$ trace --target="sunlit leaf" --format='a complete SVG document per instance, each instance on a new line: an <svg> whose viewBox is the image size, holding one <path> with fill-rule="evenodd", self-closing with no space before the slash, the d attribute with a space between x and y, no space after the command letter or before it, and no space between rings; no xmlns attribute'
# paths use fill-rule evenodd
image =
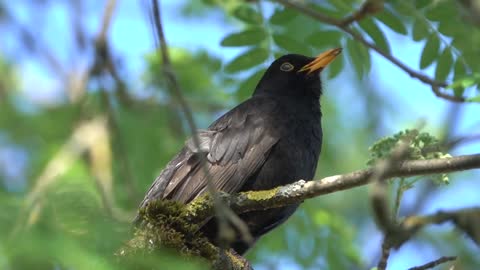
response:
<svg viewBox="0 0 480 270"><path fill-rule="evenodd" d="M470 98L467 99L467 101L472 102L480 102L480 95L477 95L477 96Z"/></svg>
<svg viewBox="0 0 480 270"><path fill-rule="evenodd" d="M448 46L442 53L439 58L437 64L435 72L435 79L439 81L443 81L446 79L452 68L453 60L451 50Z"/></svg>
<svg viewBox="0 0 480 270"><path fill-rule="evenodd" d="M421 55L420 64L420 68L423 69L427 67L433 63L438 55L440 47L440 41L436 35L435 34L431 34L428 39L424 47Z"/></svg>
<svg viewBox="0 0 480 270"><path fill-rule="evenodd" d="M471 87L472 87L477 84L480 83L480 73L475 73L467 76L462 77L455 79L455 81L446 88L449 89L453 89L455 96L457 96L461 97L463 94L465 89Z"/></svg>
<svg viewBox="0 0 480 270"><path fill-rule="evenodd" d="M388 41L385 36L383 32L377 25L374 21L373 19L369 18L370 19L365 19L360 22L359 23L360 27L371 37L375 44L377 46L385 52L389 53L390 55L390 47Z"/></svg>
<svg viewBox="0 0 480 270"><path fill-rule="evenodd" d="M256 28L251 28L244 31L230 34L221 41L221 45L227 47L231 47L253 45L257 45L263 41L267 38L267 34L264 29L259 27L254 27Z"/></svg>
<svg viewBox="0 0 480 270"><path fill-rule="evenodd" d="M385 9L375 17L385 25L397 33L404 35L408 33L407 29L405 25L398 16L387 9Z"/></svg>
<svg viewBox="0 0 480 270"><path fill-rule="evenodd" d="M231 73L240 71L245 70L258 65L264 62L268 58L269 54L268 50L263 48L257 47L246 52L238 56L225 66L225 71Z"/></svg>

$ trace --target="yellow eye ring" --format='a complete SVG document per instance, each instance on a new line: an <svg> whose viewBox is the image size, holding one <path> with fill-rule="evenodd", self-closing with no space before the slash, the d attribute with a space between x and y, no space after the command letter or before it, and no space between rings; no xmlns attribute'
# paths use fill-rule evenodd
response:
<svg viewBox="0 0 480 270"><path fill-rule="evenodd" d="M280 67L280 70L283 71L288 72L293 70L294 68L294 67L291 63L287 62L283 63Z"/></svg>

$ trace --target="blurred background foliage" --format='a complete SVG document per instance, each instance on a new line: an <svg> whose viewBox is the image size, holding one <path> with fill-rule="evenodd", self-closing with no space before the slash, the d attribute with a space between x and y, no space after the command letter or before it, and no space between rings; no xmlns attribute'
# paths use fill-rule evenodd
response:
<svg viewBox="0 0 480 270"><path fill-rule="evenodd" d="M106 7L116 1L36 1L0 1L0 206L0 269L205 269L205 263L193 259L185 260L169 250L160 251L155 258L139 258L126 265L119 266L113 254L131 233L130 221L150 184L163 167L182 146L189 134L183 112L168 90L163 76L161 59L154 49L154 38L144 1L119 1L112 7L113 15L103 38L101 29ZM187 1L161 1L174 69L199 127L204 128L224 112L249 97L266 67L277 56L287 53L314 55L326 49L341 46L345 53L323 72L324 94L322 101L324 140L317 178L364 168L369 156L368 147L380 138L415 125L421 119L426 120L426 130L441 140L462 139L450 149L453 154L475 153L478 149L479 111L476 103L456 104L436 97L428 86L412 78L340 29L314 20L274 1L203 0ZM479 100L480 64L480 13L477 1L429 0L385 0L384 10L351 25L352 29L386 53L394 55L408 66L449 85L445 90L447 94L474 102ZM368 199L368 189L363 187L310 200L284 225L262 239L247 256L257 269L368 269L376 265L380 252L381 236L372 220ZM425 231L392 255L389 269L402 269L427 262L443 255L459 255L455 269L476 269L480 264L477 248L449 226L440 226ZM415 181L415 187L406 193L400 208L400 215L427 213L443 208L478 205L478 176L478 171L452 175L449 187L439 187L430 181ZM327 1L301 0L296 2L323 14L340 19L358 10L364 1L356 0Z"/></svg>

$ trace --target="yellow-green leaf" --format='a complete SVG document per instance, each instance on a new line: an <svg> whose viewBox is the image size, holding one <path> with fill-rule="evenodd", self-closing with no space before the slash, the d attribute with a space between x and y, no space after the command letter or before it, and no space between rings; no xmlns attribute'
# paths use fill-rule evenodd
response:
<svg viewBox="0 0 480 270"><path fill-rule="evenodd" d="M480 95L477 95L477 96L470 98L467 99L467 101L472 102L480 102Z"/></svg>
<svg viewBox="0 0 480 270"><path fill-rule="evenodd" d="M245 70L258 65L264 62L268 58L269 54L268 50L263 48L257 47L250 50L238 56L225 66L225 72L232 73L240 71Z"/></svg>
<svg viewBox="0 0 480 270"><path fill-rule="evenodd" d="M259 27L254 27L256 28L251 28L244 31L230 34L224 38L221 42L221 46L231 47L244 46L253 45L257 45L266 39L267 35L264 29Z"/></svg>

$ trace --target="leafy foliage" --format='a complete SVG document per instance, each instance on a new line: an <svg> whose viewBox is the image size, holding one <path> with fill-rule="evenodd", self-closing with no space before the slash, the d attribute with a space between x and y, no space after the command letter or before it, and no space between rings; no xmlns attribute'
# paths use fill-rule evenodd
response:
<svg viewBox="0 0 480 270"><path fill-rule="evenodd" d="M406 160L420 160L451 157L451 155L442 151L440 141L433 136L426 132L420 132L415 129L406 129L395 134L381 139L373 144L369 149L371 157L367 162L368 165L373 165L380 160L389 158L393 151L398 147L400 143L408 142ZM449 183L449 178L445 173L432 178L441 183Z"/></svg>

